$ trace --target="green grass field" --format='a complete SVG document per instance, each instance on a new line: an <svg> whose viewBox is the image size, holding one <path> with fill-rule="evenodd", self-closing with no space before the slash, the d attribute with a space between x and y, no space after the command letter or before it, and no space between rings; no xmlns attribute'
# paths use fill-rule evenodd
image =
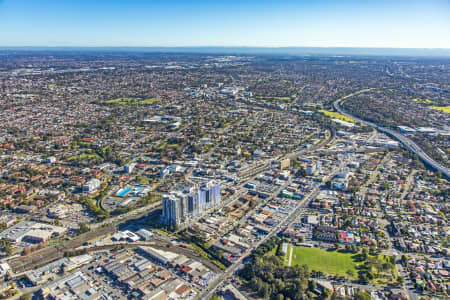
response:
<svg viewBox="0 0 450 300"><path fill-rule="evenodd" d="M450 106L430 106L430 108L441 111L445 113L450 114Z"/></svg>
<svg viewBox="0 0 450 300"><path fill-rule="evenodd" d="M431 106L432 103L433 105L433 101L432 101L428 99L423 100L423 99L414 98L413 101L419 103L429 105L430 108L441 111L445 113L450 114L450 106Z"/></svg>
<svg viewBox="0 0 450 300"><path fill-rule="evenodd" d="M290 97L282 96L257 96L256 98L261 100L265 100L269 101L273 100L284 101L290 101L291 99Z"/></svg>
<svg viewBox="0 0 450 300"><path fill-rule="evenodd" d="M339 113L325 110L322 109L318 111L322 113L326 116L335 119L337 119L351 123L355 123L355 121L354 120Z"/></svg>
<svg viewBox="0 0 450 300"><path fill-rule="evenodd" d="M306 264L310 270L320 271L324 273L348 277L347 272L349 270L353 271L354 276L357 276L357 272L356 268L357 264L352 257L355 254L347 253L341 253L334 251L327 251L319 249L302 247L294 247L292 259L292 265L301 265ZM289 250L286 256L289 261Z"/></svg>
<svg viewBox="0 0 450 300"><path fill-rule="evenodd" d="M427 99L422 99L414 98L413 101L419 103L423 104L427 104L428 105L434 103L431 100Z"/></svg>
<svg viewBox="0 0 450 300"><path fill-rule="evenodd" d="M105 102L106 104L121 105L131 105L129 106L138 105L151 105L155 103L163 101L161 100L163 99L156 98L152 98L141 100L140 100L133 98L119 98L117 99L109 100Z"/></svg>
<svg viewBox="0 0 450 300"><path fill-rule="evenodd" d="M74 156L69 157L68 156L67 161L81 160L86 159L97 159L101 157L98 154L94 153L91 154L87 153L82 153L82 154Z"/></svg>

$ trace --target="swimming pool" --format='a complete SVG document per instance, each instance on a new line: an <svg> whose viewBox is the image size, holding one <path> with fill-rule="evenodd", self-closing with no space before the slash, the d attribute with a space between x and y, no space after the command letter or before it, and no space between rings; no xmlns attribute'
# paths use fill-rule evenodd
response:
<svg viewBox="0 0 450 300"><path fill-rule="evenodd" d="M131 190L131 188L124 188L126 189L119 190L116 195L119 197L123 197L128 194Z"/></svg>

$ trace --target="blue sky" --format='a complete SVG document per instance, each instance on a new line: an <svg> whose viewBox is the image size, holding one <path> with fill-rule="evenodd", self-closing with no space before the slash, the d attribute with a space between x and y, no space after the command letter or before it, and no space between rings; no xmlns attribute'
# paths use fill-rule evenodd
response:
<svg viewBox="0 0 450 300"><path fill-rule="evenodd" d="M362 0L312 0L308 1L296 0L230 0L224 1L186 0L30 0L0 0L0 46L263 46L278 47L287 46L362 47L450 48L450 0L444 0L380 0L376 1Z"/></svg>

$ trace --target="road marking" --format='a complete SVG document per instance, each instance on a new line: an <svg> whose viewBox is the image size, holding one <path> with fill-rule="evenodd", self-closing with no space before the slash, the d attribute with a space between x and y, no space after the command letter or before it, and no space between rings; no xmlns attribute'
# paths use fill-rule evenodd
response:
<svg viewBox="0 0 450 300"><path fill-rule="evenodd" d="M293 249L292 245L290 245L290 255L289 259L288 266L291 266L292 261Z"/></svg>

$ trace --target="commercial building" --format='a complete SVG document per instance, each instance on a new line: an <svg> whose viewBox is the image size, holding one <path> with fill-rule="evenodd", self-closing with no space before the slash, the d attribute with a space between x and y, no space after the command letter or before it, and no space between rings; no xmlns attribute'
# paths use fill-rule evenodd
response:
<svg viewBox="0 0 450 300"><path fill-rule="evenodd" d="M308 165L306 169L309 176L313 175L317 172L319 171L321 166L319 161L318 161L314 164L312 164Z"/></svg>
<svg viewBox="0 0 450 300"><path fill-rule="evenodd" d="M25 277L31 284L36 285L42 284L49 281L49 279L56 279L58 274L62 271L69 272L83 265L89 264L93 259L93 257L87 254L82 255L69 258L66 257L62 258L38 268L25 272Z"/></svg>
<svg viewBox="0 0 450 300"><path fill-rule="evenodd" d="M69 211L67 207L64 205L61 204L54 207L51 207L47 209L47 215L49 218L58 219L65 219Z"/></svg>
<svg viewBox="0 0 450 300"><path fill-rule="evenodd" d="M78 271L53 282L41 288L40 293L44 299L81 299L92 300L101 298L101 291L94 287L90 281L89 277L80 271Z"/></svg>
<svg viewBox="0 0 450 300"><path fill-rule="evenodd" d="M427 127L420 127L415 130L418 132L424 134L433 134L437 132L435 128Z"/></svg>
<svg viewBox="0 0 450 300"><path fill-rule="evenodd" d="M280 161L280 167L282 170L286 169L290 167L290 159L288 158L289 159L284 159Z"/></svg>
<svg viewBox="0 0 450 300"><path fill-rule="evenodd" d="M416 130L410 127L406 126L398 126L399 129L401 133L408 134L412 134L416 132Z"/></svg>
<svg viewBox="0 0 450 300"><path fill-rule="evenodd" d="M146 241L150 240L153 236L153 233L145 229L142 228L137 231L136 232L137 235L141 238Z"/></svg>
<svg viewBox="0 0 450 300"><path fill-rule="evenodd" d="M41 223L30 221L22 221L5 230L0 233L0 239L3 240L7 239L15 243L25 242L30 243L40 243L54 237L58 236L62 234L67 230L66 228L43 223Z"/></svg>
<svg viewBox="0 0 450 300"><path fill-rule="evenodd" d="M49 156L46 160L46 163L50 164L56 162L56 158L52 156L50 158Z"/></svg>
<svg viewBox="0 0 450 300"><path fill-rule="evenodd" d="M100 188L101 182L97 179L95 178L90 180L84 184L82 189L83 193L92 193L96 191Z"/></svg>
<svg viewBox="0 0 450 300"><path fill-rule="evenodd" d="M149 258L154 261L161 264L166 265L173 261L181 255L175 253L161 250L150 247L144 246L138 246L138 251L142 253Z"/></svg>

